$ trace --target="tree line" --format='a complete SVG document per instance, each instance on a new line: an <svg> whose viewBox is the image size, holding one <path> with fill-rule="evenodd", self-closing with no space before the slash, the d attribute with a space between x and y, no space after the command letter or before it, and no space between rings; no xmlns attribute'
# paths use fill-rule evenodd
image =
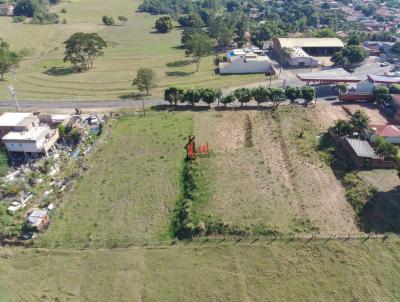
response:
<svg viewBox="0 0 400 302"><path fill-rule="evenodd" d="M288 86L284 89L276 87L263 87L261 86L253 89L245 88L239 88L228 94L224 95L220 89L204 88L196 88L186 89L175 87L170 87L164 90L164 100L177 106L180 103L185 103L193 106L201 101L207 103L210 107L213 103L218 102L218 108L222 104L226 107L227 105L235 102L239 102L241 106L254 100L259 107L262 103L272 103L272 108L275 109L284 101L289 100L292 104L298 99L303 99L306 105L310 103L315 99L316 93L315 88L310 86L304 86L300 87Z"/></svg>

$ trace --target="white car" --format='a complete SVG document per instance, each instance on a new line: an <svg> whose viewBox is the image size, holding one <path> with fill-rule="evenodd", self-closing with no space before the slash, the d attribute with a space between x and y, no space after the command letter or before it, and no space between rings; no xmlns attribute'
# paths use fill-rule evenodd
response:
<svg viewBox="0 0 400 302"><path fill-rule="evenodd" d="M380 67L385 67L389 66L389 63L388 62L384 62L380 64Z"/></svg>

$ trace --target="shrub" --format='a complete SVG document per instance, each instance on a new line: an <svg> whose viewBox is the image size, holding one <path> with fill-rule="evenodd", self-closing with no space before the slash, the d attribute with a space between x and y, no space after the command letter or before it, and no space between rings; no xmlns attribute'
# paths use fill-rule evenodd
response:
<svg viewBox="0 0 400 302"><path fill-rule="evenodd" d="M166 33L171 31L174 27L172 18L169 16L165 16L160 18L156 21L155 26L158 32L162 33Z"/></svg>
<svg viewBox="0 0 400 302"><path fill-rule="evenodd" d="M355 212L359 215L362 211L366 203L374 194L374 189L367 186L357 175L353 173L349 173L342 179L342 183L346 190L346 198L353 208Z"/></svg>
<svg viewBox="0 0 400 302"><path fill-rule="evenodd" d="M338 120L337 120L335 124L332 128L333 132L338 136L344 136L349 135L352 133L353 129L351 125L348 121L340 119Z"/></svg>
<svg viewBox="0 0 400 302"><path fill-rule="evenodd" d="M67 10L64 8L63 7L60 11L60 13L64 13L63 14L67 13Z"/></svg>
<svg viewBox="0 0 400 302"><path fill-rule="evenodd" d="M390 85L389 89L389 93L394 94L400 94L400 84L393 84L391 85Z"/></svg>
<svg viewBox="0 0 400 302"><path fill-rule="evenodd" d="M114 17L108 16L103 16L102 19L102 21L105 25L110 26L111 26L115 24L115 22L113 18Z"/></svg>
<svg viewBox="0 0 400 302"><path fill-rule="evenodd" d="M25 21L26 19L26 17L24 16L13 16L13 21L16 23L21 23Z"/></svg>

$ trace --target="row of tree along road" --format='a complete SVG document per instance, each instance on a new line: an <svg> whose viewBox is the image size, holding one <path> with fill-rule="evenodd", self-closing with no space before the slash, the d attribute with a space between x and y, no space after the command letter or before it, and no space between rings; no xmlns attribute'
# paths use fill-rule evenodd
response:
<svg viewBox="0 0 400 302"><path fill-rule="evenodd" d="M223 95L222 91L219 89L204 88L184 89L176 87L169 87L164 92L164 100L168 101L171 104L178 105L178 103L185 103L193 106L195 103L204 102L210 106L215 102L221 103L225 106L235 102L239 102L241 106L254 100L259 107L262 103L273 103L272 109L276 109L283 101L289 100L293 104L297 99L302 99L306 105L312 102L315 98L316 93L315 88L309 86L295 87L289 86L284 89L273 87L263 87L261 86L253 89L245 88L239 88L235 90L227 95Z"/></svg>

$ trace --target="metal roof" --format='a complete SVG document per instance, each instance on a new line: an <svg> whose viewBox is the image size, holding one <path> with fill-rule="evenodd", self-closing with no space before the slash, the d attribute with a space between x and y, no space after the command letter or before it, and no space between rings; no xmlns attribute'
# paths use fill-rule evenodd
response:
<svg viewBox="0 0 400 302"><path fill-rule="evenodd" d="M400 83L400 77L394 77L382 75L372 75L368 74L368 79L376 83L383 83L387 84Z"/></svg>
<svg viewBox="0 0 400 302"><path fill-rule="evenodd" d="M39 126L37 127L33 127L26 131L16 132L10 132L3 137L2 140L5 141L35 141L46 134L50 132L50 128L46 126Z"/></svg>
<svg viewBox="0 0 400 302"><path fill-rule="evenodd" d="M343 48L344 46L343 42L340 39L336 38L278 38L275 40L279 41L281 48L285 47L289 48L293 48L298 47L298 48L311 47L334 47Z"/></svg>
<svg viewBox="0 0 400 302"><path fill-rule="evenodd" d="M25 119L33 115L31 114L33 113L25 113L19 112L15 113L11 112L7 112L0 116L0 127L7 127L24 126L30 123L30 121Z"/></svg>
<svg viewBox="0 0 400 302"><path fill-rule="evenodd" d="M364 140L348 138L345 138L345 139L351 147L358 157L369 158L379 158L372 147L369 143L368 141Z"/></svg>
<svg viewBox="0 0 400 302"><path fill-rule="evenodd" d="M345 82L360 82L361 80L360 78L353 75L349 73L345 70L342 68L338 68L334 69L331 69L313 72L305 73L301 73L297 74L297 76L300 80L305 81L322 81Z"/></svg>

